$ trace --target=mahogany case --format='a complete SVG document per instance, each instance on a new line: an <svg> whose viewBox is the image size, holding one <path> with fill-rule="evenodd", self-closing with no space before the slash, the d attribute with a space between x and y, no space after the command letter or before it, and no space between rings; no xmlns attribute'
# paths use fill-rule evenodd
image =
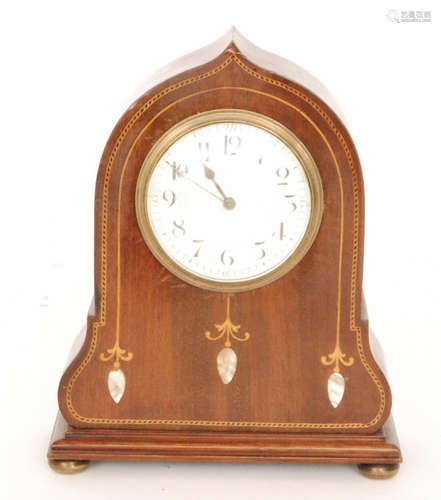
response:
<svg viewBox="0 0 441 500"><path fill-rule="evenodd" d="M338 110L319 83L295 65L254 47L233 29L217 43L182 60L157 79L126 111L111 134L102 157L97 178L95 204L95 297L88 317L85 341L61 378L59 389L60 417L48 455L51 460L144 459L290 461L335 461L397 464L402 458L390 425L391 393L385 374L370 349L368 320L362 297L364 222L364 194L361 168L356 149ZM308 253L292 270L276 281L261 288L237 293L219 293L187 284L163 267L146 246L136 219L135 196L137 180L144 159L157 140L173 126L192 115L214 109L238 109L257 112L275 120L294 132L314 157L323 183L324 209L320 229ZM239 360L235 378L225 386L216 372L216 357L221 345L207 340L205 332L224 320L227 300L231 302L231 319L250 334L249 341L233 344ZM117 405L107 391L107 376L112 367L124 370L127 389ZM328 378L335 372L343 374L346 389L340 404L333 408L328 397Z"/></svg>

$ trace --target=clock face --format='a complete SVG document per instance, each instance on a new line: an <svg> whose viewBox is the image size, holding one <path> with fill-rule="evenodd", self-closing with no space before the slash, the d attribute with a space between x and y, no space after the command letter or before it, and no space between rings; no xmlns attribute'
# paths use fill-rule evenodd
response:
<svg viewBox="0 0 441 500"><path fill-rule="evenodd" d="M317 221L317 192L321 193L321 185L317 185L318 173L311 179L311 166L315 167L312 159L303 147L300 155L298 139L280 125L260 115L232 110L225 110L196 116L180 126L177 133L159 141L155 155L147 158L138 182L137 201L138 217L145 238L155 255L173 272L184 279L205 288L240 290L260 286L282 275L298 261L292 259L307 238L311 244L311 224Z"/></svg>

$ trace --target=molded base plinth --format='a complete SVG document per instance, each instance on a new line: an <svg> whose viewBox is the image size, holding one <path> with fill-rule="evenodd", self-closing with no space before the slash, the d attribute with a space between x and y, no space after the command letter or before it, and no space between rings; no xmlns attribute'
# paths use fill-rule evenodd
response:
<svg viewBox="0 0 441 500"><path fill-rule="evenodd" d="M63 417L59 414L56 421L48 453L49 464L58 472L69 473L85 469L89 460L184 461L239 462L305 462L328 463L353 463L358 465L362 474L371 478L389 478L397 472L402 459L392 419L376 434L306 434L255 432L225 432L189 431L98 429L81 429L68 426Z"/></svg>

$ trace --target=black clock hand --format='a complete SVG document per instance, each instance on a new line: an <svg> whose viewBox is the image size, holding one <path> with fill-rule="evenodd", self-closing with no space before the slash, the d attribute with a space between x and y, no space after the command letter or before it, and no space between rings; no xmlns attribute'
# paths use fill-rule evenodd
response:
<svg viewBox="0 0 441 500"><path fill-rule="evenodd" d="M211 169L205 165L204 164L204 169L205 177L210 180L212 181L216 188L222 196L224 200L228 198L227 197L215 179L215 172Z"/></svg>
<svg viewBox="0 0 441 500"><path fill-rule="evenodd" d="M216 188L223 198L223 205L225 209L230 210L234 208L236 204L235 200L231 197L227 197L224 192L215 179L215 174L214 170L211 169L205 165L204 166L204 173L206 178L212 181Z"/></svg>
<svg viewBox="0 0 441 500"><path fill-rule="evenodd" d="M166 160L166 163L173 169L174 179L178 178L182 178L187 180L195 185L204 191L213 196L221 201L223 201L224 200L217 195L204 187L197 182L187 176L188 168L182 169L176 167L176 163L175 162L171 163L170 162Z"/></svg>

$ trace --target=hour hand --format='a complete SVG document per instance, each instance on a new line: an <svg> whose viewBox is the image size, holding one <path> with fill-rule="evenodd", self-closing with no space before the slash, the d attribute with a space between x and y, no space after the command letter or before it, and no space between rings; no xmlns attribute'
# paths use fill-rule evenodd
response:
<svg viewBox="0 0 441 500"><path fill-rule="evenodd" d="M204 169L205 177L213 182L216 188L225 200L227 198L225 194L215 179L215 174L214 170L211 169L205 165L204 164Z"/></svg>
<svg viewBox="0 0 441 500"><path fill-rule="evenodd" d="M225 209L230 210L234 208L236 204L235 200L231 197L227 197L224 192L215 179L215 172L206 165L204 165L204 173L206 178L212 181L218 191L221 195L223 199L223 204Z"/></svg>
<svg viewBox="0 0 441 500"><path fill-rule="evenodd" d="M204 166L204 172L207 179L212 180L215 178L215 172L211 169L205 165Z"/></svg>
<svg viewBox="0 0 441 500"><path fill-rule="evenodd" d="M173 179L176 179L178 177L186 180L192 183L202 190L221 201L224 201L220 196L212 192L191 178L187 175L188 169L185 165L183 169L182 167L176 165L176 161L172 163L166 160L166 162L173 170Z"/></svg>

